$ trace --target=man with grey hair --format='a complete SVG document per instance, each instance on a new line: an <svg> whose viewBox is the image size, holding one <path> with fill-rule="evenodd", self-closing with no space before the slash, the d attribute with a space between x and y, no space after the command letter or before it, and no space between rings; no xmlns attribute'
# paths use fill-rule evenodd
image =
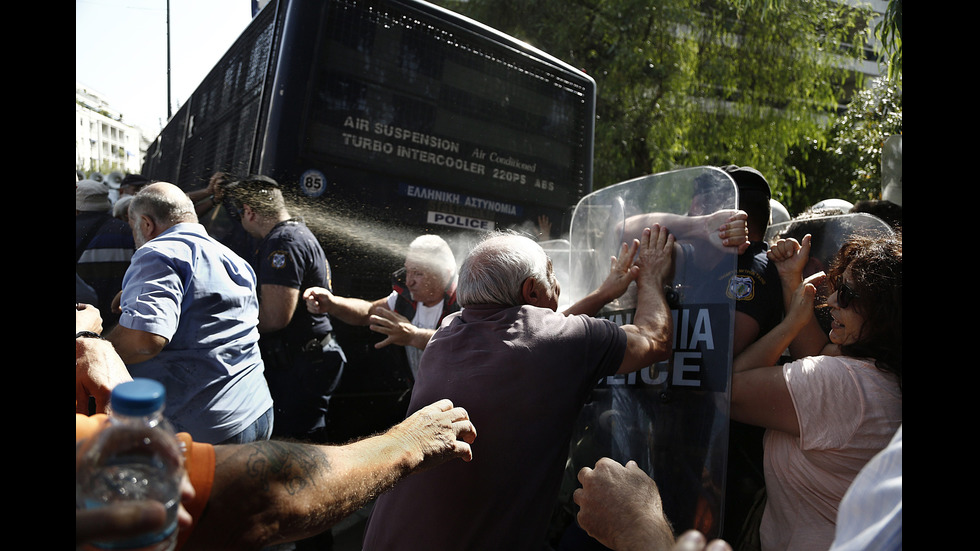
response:
<svg viewBox="0 0 980 551"><path fill-rule="evenodd" d="M263 373L263 365L258 346L258 304L255 273L246 261L206 233L185 193L171 183L157 182L142 189L130 203L129 218L137 248L115 304L120 314L119 323L107 336L134 377L152 378L164 384L167 392L165 414L179 431L189 432L198 441L209 443L239 443L268 439L272 426L272 400Z"/></svg>
<svg viewBox="0 0 980 551"><path fill-rule="evenodd" d="M112 208L112 213L113 217L125 222L128 228L128 212L129 204L134 196L131 195L123 195L115 202Z"/></svg>
<svg viewBox="0 0 980 551"><path fill-rule="evenodd" d="M367 527L363 548L367 551L380 549L541 550L561 482L573 425L592 388L602 378L617 373L628 373L667 359L672 351L672 318L663 287L673 279L673 236L656 224L646 229L613 260L609 275L599 288L564 312L557 312L560 288L547 255L535 241L513 234L495 234L472 249L460 268L458 297L462 311L449 317L431 338L421 362L408 411L410 415L437 395L465 405L475 423L480 424L480 440L473 445L474 458L464 471L448 464L421 475L378 499ZM612 321L591 317L603 304L620 296L633 280L637 287L637 306L632 325L618 326Z"/></svg>
<svg viewBox="0 0 980 551"><path fill-rule="evenodd" d="M310 312L325 313L350 325L369 326L371 330L384 334L386 338L374 346L380 348L393 344L403 346L414 378L417 373L420 358L435 330L446 316L459 310L456 299L457 272L455 258L449 245L438 235L428 234L416 237L409 246L403 268L393 274L392 291L388 296L371 302L356 298L338 297L325 288L311 288L303 293Z"/></svg>

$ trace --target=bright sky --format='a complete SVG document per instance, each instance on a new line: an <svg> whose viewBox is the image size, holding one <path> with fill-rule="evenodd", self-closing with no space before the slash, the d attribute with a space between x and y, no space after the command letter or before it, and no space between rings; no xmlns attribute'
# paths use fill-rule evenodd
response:
<svg viewBox="0 0 980 551"><path fill-rule="evenodd" d="M155 136L167 119L167 0L76 0L76 81L102 94L114 110L121 113L125 122L141 126L150 136ZM251 21L251 0L169 0L170 16L170 57L172 110L174 114L197 87L209 71Z"/></svg>

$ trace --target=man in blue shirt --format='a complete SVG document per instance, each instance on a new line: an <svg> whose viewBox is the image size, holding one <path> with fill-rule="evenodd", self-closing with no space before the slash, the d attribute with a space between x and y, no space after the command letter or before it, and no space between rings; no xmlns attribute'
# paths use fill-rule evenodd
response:
<svg viewBox="0 0 980 551"><path fill-rule="evenodd" d="M198 221L193 205L182 190L169 183L150 184L135 196L130 206L129 215L137 248L119 294L120 322L107 336L134 376L152 378L164 383L168 392L165 413L178 430L190 433L196 441L211 443L239 443L269 438L272 427L272 399L263 374L264 367L258 346L258 303L255 273L246 261L210 236Z"/></svg>

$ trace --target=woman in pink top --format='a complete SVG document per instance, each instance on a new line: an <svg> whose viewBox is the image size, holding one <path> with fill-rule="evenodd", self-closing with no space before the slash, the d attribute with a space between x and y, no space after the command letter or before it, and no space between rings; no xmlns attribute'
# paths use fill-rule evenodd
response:
<svg viewBox="0 0 980 551"><path fill-rule="evenodd" d="M870 239L858 238L843 245L826 275L821 272L802 280L803 269L809 257L810 238L781 240L770 250L770 258L778 264L787 312L784 321L734 359L731 411L733 420L766 427L764 466L767 496L760 533L763 551L787 549L827 551L833 541L838 504L852 481L866 462L887 445L902 422L902 244L900 235ZM825 335L814 314L816 287L824 278L829 282L830 331ZM776 365L786 348L796 360L781 366Z"/></svg>

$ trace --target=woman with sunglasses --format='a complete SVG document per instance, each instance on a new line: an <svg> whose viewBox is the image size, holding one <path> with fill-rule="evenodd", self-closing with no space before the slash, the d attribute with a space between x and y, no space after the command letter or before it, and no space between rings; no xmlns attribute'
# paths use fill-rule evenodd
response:
<svg viewBox="0 0 980 551"><path fill-rule="evenodd" d="M731 404L731 419L767 428L764 439L764 461L767 498L759 534L763 549L827 550L833 542L838 503L861 468L888 443L902 422L902 252L901 235L876 238L855 238L845 244L837 254L826 275L820 272L803 280L802 273L809 256L810 238L782 240L773 247L772 257L780 271L786 306L785 320L734 359ZM830 330L824 335L814 313L815 289L824 281L829 283ZM787 349L794 361L776 366Z"/></svg>

